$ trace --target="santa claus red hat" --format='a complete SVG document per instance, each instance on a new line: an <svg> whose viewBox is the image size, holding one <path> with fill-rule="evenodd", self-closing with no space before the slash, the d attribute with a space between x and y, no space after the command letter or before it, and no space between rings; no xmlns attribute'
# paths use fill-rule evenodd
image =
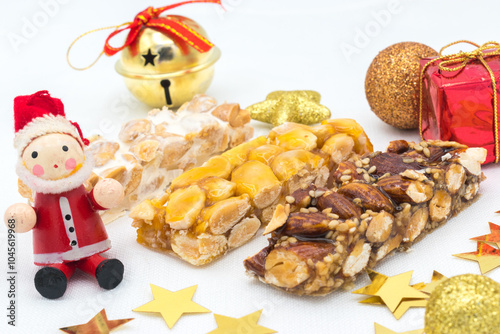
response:
<svg viewBox="0 0 500 334"><path fill-rule="evenodd" d="M19 96L14 99L14 109L15 131L14 146L18 151L20 157L24 150L32 140L43 135L53 133L58 133L67 134L73 137L79 142L81 146L88 145L88 140L83 137L80 127L77 123L67 120L64 110L64 106L60 99L54 98L49 95L48 91L44 90L35 93L31 95Z"/></svg>

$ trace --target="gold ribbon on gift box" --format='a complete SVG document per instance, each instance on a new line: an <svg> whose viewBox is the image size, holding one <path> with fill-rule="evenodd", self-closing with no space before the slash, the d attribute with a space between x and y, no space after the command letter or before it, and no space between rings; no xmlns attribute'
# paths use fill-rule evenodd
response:
<svg viewBox="0 0 500 334"><path fill-rule="evenodd" d="M500 157L499 150L499 139L498 116L497 94L496 89L496 81L493 73L484 58L491 56L496 56L500 55L500 44L494 41L490 41L481 45L465 40L461 40L449 44L440 49L439 57L428 62L422 69L420 77L419 90L419 131L421 137L423 140L422 125L423 80L426 69L432 64L436 62L441 61L438 66L439 70L448 72L461 71L471 60L478 59L483 65L489 74L492 83L493 95L493 114L494 130L495 152L495 163L498 163ZM465 52L461 51L457 53L448 55L443 55L442 52L449 47L461 43L468 43L478 48L469 52Z"/></svg>

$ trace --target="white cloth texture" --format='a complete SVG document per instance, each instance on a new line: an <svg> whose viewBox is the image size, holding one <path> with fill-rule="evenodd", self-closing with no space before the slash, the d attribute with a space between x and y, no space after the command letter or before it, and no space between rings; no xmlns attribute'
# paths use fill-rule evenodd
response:
<svg viewBox="0 0 500 334"><path fill-rule="evenodd" d="M396 139L419 140L418 131L402 131L385 124L371 111L365 97L364 84L366 70L379 51L397 42L412 41L423 43L437 49L455 40L468 39L480 44L497 38L499 1L489 0L479 3L462 0L452 2L403 0L312 1L262 0L249 1L223 0L226 12L212 4L193 4L182 6L168 13L194 18L207 32L210 40L221 49L222 57L215 65L214 79L207 93L220 101L240 103L242 108L264 100L267 94L276 90L312 89L322 94L321 103L330 109L334 118L353 118L362 125L377 150L384 150L389 142ZM358 304L364 297L345 291L335 292L325 297L297 297L267 286L246 276L242 261L267 245L267 238L259 235L246 244L207 266L194 267L175 257L145 248L136 242L136 232L127 216L106 226L113 247L103 256L121 259L125 267L124 280L115 290L102 290L93 278L78 271L70 281L65 295L57 300L43 299L35 289L33 279L38 267L33 265L32 232L16 236L16 308L17 316L16 327L7 326L7 229L0 227L0 311L0 333L56 333L58 328L85 323L105 307L108 319L136 318L113 332L118 334L139 333L206 333L218 328L212 313L184 315L170 331L159 314L136 313L131 310L153 300L150 283L172 291L198 284L193 300L217 314L238 318L263 308L259 324L285 334L320 333L374 333L374 321L398 333L424 327L424 309L410 309L398 322L386 307ZM76 37L89 30L131 21L138 12L150 6L163 6L176 1L97 1L30 0L26 1L5 1L0 4L0 12L4 13L0 28L0 74L0 135L2 146L0 213L13 203L25 201L17 192L16 151L13 146L13 98L45 89L64 103L68 118L79 123L86 138L97 132L110 139L116 138L122 122L145 116L149 108L135 100L113 67L120 55L101 58L94 67L82 72L71 69L65 59L67 48ZM491 164L483 168L487 179L481 185L480 198L471 206L419 242L407 253L397 253L383 261L375 270L390 276L414 270L412 283L429 282L434 269L446 276L480 272L477 263L456 258L452 254L475 251L476 243L468 239L489 233L488 222L500 224L498 192L500 184L500 166ZM84 37L71 51L71 61L78 66L88 65L100 52L108 33L100 32ZM268 133L272 126L253 121L256 136ZM357 289L370 283L365 274L354 283ZM486 275L500 283L500 268ZM115 47L121 41L113 39Z"/></svg>

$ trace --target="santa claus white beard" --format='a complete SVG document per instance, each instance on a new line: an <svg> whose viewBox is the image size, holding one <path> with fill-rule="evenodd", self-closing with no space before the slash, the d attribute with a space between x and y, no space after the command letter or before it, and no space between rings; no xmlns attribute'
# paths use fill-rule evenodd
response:
<svg viewBox="0 0 500 334"><path fill-rule="evenodd" d="M32 174L25 166L21 158L18 159L16 168L16 172L20 180L33 191L37 193L52 194L62 193L80 187L90 176L94 166L94 162L91 154L87 151L85 154L85 160L81 167L74 173L62 179L56 180L46 180Z"/></svg>

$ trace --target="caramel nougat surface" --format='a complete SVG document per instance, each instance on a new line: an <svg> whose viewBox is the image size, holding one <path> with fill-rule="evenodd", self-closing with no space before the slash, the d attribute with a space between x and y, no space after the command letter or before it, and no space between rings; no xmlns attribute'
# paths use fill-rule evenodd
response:
<svg viewBox="0 0 500 334"><path fill-rule="evenodd" d="M386 153L377 152L354 157L340 164L333 174L333 188L325 188L318 184L295 190L287 199L287 203L277 208L265 232L271 234L268 247L243 262L247 272L257 277L263 282L291 293L302 295L324 295L337 289L354 278L366 268L371 268L394 250L406 249L412 244L459 212L473 201L477 194L482 176L480 164L485 161L486 151L481 148L469 148L453 142L429 141L416 144L401 140L391 142Z"/></svg>
<svg viewBox="0 0 500 334"><path fill-rule="evenodd" d="M137 242L156 249L174 253L191 264L200 265L207 263L222 255L228 250L238 247L253 237L262 224L270 221L277 206L286 204L286 196L312 183L322 186L326 186L332 171L343 161L355 154L365 154L372 151L372 146L362 128L355 121L347 119L325 121L319 126L308 126L292 123L286 123L273 129L267 137L259 137L211 158L201 166L190 170L175 178L164 195L156 199L143 201L131 211L130 216L134 219L133 226L137 227Z"/></svg>

